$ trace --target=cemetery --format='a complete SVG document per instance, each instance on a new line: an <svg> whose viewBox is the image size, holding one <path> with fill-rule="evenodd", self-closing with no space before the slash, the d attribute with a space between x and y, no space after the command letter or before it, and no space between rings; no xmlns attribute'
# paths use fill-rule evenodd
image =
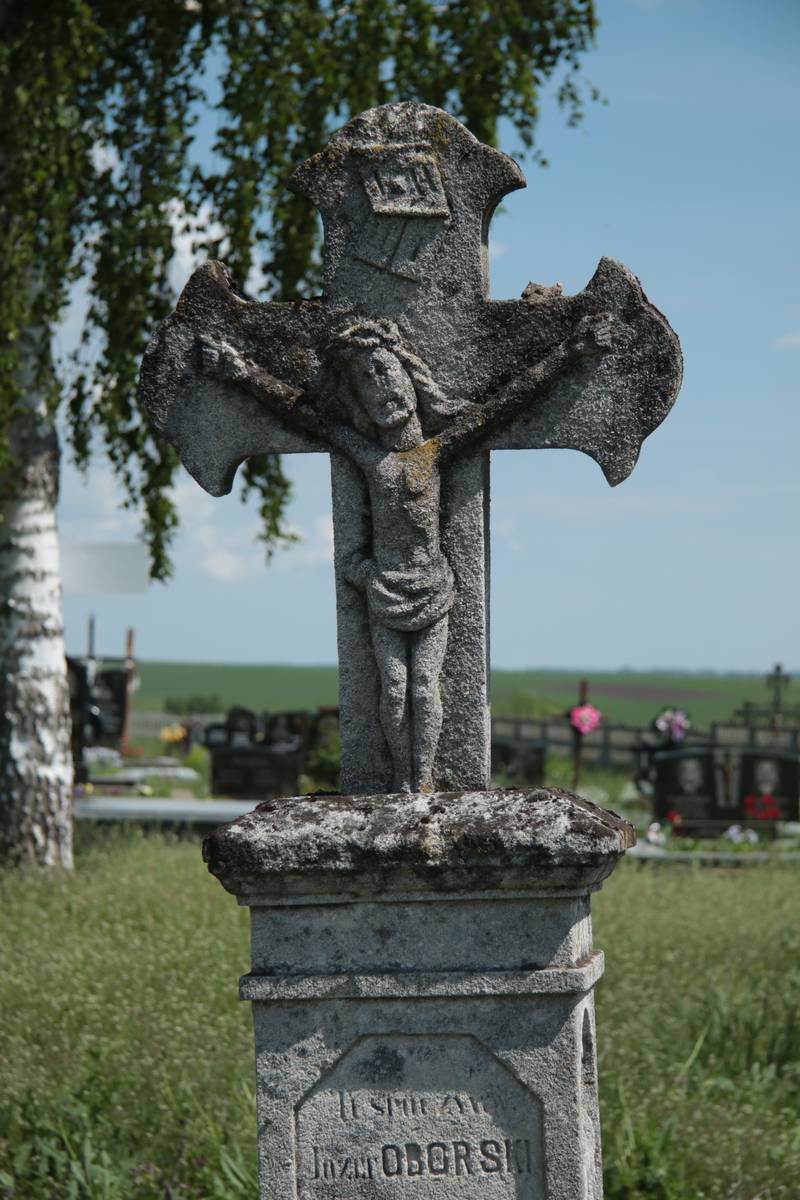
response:
<svg viewBox="0 0 800 1200"><path fill-rule="evenodd" d="M694 133L711 111L742 139L783 171L784 157L721 103L759 36L777 64L791 41L777 18L732 18L726 32L745 57L733 71L704 13L676 11L680 40L659 6L624 0L273 5L264 0L128 7L66 1L47 16L0 3L5 138L0 150L6 288L0 291L0 657L0 1200L791 1200L800 1194L800 698L786 538L786 415L743 430L745 384L775 406L780 369L764 366L747 245L722 206L743 201L707 167L711 145L728 164L726 138ZM540 100L573 128L605 93L580 72L608 12L623 54L606 69L637 136L609 122L603 154L564 179L552 208L513 208L530 166L548 165L539 144ZM57 531L62 442L86 482L77 551ZM124 538L137 518L153 582L135 589ZM759 456L759 437L775 460L774 476L730 468L730 444ZM537 279L497 293L491 283L510 246L508 280L528 253ZM727 309L734 242L748 335ZM117 641L118 655L96 650L95 605ZM758 265L771 256L768 187ZM771 334L771 351L797 350L800 334ZM331 519L313 509L321 464ZM246 523L267 561L242 551ZM708 58L698 75L683 29ZM74 630L89 613L85 653ZM247 515L225 503L237 486ZM775 100L767 71L759 102Z"/></svg>
<svg viewBox="0 0 800 1200"><path fill-rule="evenodd" d="M684 854L688 839L706 839L728 853L727 832L747 829L744 845L793 852L795 828L800 820L800 724L791 706L777 704L773 672L742 686L750 697L766 686L772 700L764 704L745 699L727 720L710 720L705 728L697 727L682 709L665 707L643 725L624 724L603 713L596 724L577 739L569 709L550 717L491 716L491 777L497 786L553 782L575 787L575 753L578 748L587 786L617 811L622 811L643 837L654 822L660 826L660 844ZM128 723L135 744L133 757L118 757L115 767L104 752L92 768L89 791L81 787L81 819L92 819L92 798L138 794L163 796L166 805L160 819L169 824L169 797L185 798L186 782L195 797L256 801L288 794L339 789L339 709L335 706L260 713L236 704L226 712L193 714L197 707L207 707L206 692L190 696L192 711L188 716L142 708L132 713ZM123 750L121 729L107 742ZM781 691L791 686L791 677L780 671ZM135 819L135 807L127 806L119 819ZM152 820L153 805L142 808L142 819ZM724 692L719 695L717 717L725 712ZM647 714L650 697L646 687L641 711ZM104 806L102 819L110 819L114 806ZM144 747L161 752L143 756ZM761 719L756 725L754 714L760 707ZM577 690L591 688L585 680ZM268 684L263 695L273 697ZM312 695L325 696L319 687Z"/></svg>

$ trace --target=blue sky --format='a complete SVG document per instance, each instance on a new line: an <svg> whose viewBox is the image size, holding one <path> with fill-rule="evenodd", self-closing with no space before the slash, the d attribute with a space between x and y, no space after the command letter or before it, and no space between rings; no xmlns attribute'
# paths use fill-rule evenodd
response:
<svg viewBox="0 0 800 1200"><path fill-rule="evenodd" d="M800 662L796 596L800 595L799 512L800 250L798 240L800 113L800 3L783 0L599 0L599 45L585 60L584 75L600 88L608 104L591 106L578 130L568 130L553 105L545 105L538 140L551 165L546 170L524 163L529 188L510 197L490 230L492 297L517 297L530 279L579 291L603 254L629 265L681 337L685 360L685 383L671 415L646 443L631 479L611 490L590 458L564 450L495 452L492 464L492 661L498 667L753 669ZM266 567L255 539L257 516L234 496L213 501L185 473L176 488L184 528L175 547L174 581L134 596L66 596L67 647L82 650L88 613L97 614L101 650L121 651L126 626L135 626L140 658L179 660L312 663L336 662L328 456L304 455L285 460L296 487L290 520L304 540ZM138 520L120 511L113 483L98 461L87 487L67 465L59 510L63 541L132 540ZM513 132L505 129L500 146L514 153ZM187 258L177 269L182 282L191 265Z"/></svg>

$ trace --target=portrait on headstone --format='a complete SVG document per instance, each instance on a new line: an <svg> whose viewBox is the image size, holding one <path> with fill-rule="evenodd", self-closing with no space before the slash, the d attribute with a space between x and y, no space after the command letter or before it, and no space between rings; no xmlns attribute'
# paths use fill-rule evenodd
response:
<svg viewBox="0 0 800 1200"><path fill-rule="evenodd" d="M770 754L761 750L745 752L742 756L739 799L742 817L753 820L798 820L798 797L800 793L800 759L797 755L785 754Z"/></svg>
<svg viewBox="0 0 800 1200"><path fill-rule="evenodd" d="M672 814L677 814L681 821L689 822L714 818L718 806L717 793L717 777L713 753L684 750L658 753L654 756L655 766L655 788L654 801L656 819L663 820Z"/></svg>

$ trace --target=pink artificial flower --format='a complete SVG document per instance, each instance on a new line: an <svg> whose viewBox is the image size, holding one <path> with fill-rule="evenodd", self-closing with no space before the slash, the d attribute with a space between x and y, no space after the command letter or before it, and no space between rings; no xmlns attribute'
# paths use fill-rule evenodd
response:
<svg viewBox="0 0 800 1200"><path fill-rule="evenodd" d="M601 717L600 711L590 704L586 704L573 707L570 711L570 724L582 735L588 734L598 727Z"/></svg>
<svg viewBox="0 0 800 1200"><path fill-rule="evenodd" d="M670 733L673 741L679 741L683 739L691 724L685 712L681 710L676 710L672 713Z"/></svg>
<svg viewBox="0 0 800 1200"><path fill-rule="evenodd" d="M691 724L686 713L682 710L665 709L659 714L654 723L656 729L663 734L667 735L672 741L677 742L683 740Z"/></svg>

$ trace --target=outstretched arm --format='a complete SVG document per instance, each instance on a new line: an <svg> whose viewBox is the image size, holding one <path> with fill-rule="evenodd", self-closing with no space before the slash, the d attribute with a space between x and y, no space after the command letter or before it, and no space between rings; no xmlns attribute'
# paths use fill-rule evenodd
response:
<svg viewBox="0 0 800 1200"><path fill-rule="evenodd" d="M199 361L204 373L212 378L238 386L256 399L287 419L290 424L295 424L290 415L304 393L284 383L244 356L222 340L215 340L205 336L198 336L197 343Z"/></svg>
<svg viewBox="0 0 800 1200"><path fill-rule="evenodd" d="M197 340L200 362L204 372L212 377L240 388L267 407L289 425L311 434L360 463L370 449L370 443L351 427L331 421L310 404L304 392L284 383L256 363L246 358L224 341L201 336Z"/></svg>
<svg viewBox="0 0 800 1200"><path fill-rule="evenodd" d="M519 374L483 404L469 404L438 438L442 458L453 457L483 437L485 432L509 422L530 402L531 396L548 387L574 363L584 357L600 355L609 351L613 343L613 319L611 314L603 313L582 318L569 338L557 344L551 352L533 366Z"/></svg>

